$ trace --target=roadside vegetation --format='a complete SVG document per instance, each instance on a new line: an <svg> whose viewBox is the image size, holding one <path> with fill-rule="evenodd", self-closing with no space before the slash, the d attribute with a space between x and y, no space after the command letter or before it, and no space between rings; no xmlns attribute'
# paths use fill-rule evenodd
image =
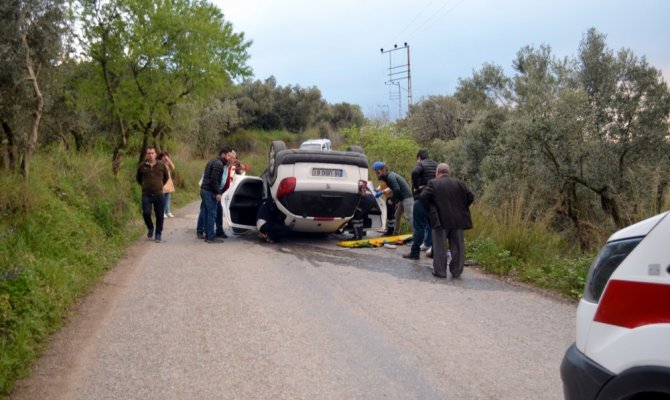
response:
<svg viewBox="0 0 670 400"><path fill-rule="evenodd" d="M253 80L247 51L252 42L227 21L220 10L205 0L175 0L156 8L153 0L112 0L104 1L28 0L0 5L0 338L0 397L7 395L45 345L48 335L63 325L73 305L90 291L123 254L124 248L143 233L139 210L139 187L134 182L135 168L148 145L170 153L177 166L175 208L199 198L197 183L205 163L223 143L233 146L252 174L261 175L267 164L267 151L272 140L284 140L291 148L307 138L329 138L338 151L355 144L363 147L370 161L381 160L409 180L417 149L426 148L434 160L449 162L455 176L465 181L478 197L473 207L474 228L466 233L467 258L474 260L484 271L576 299L582 292L587 269L597 249L614 230L668 209L670 180L670 92L659 71L627 49L609 50L605 35L592 29L585 33L574 57L556 59L548 46L521 48L513 61L514 73L507 77L500 66L485 64L470 77L461 78L454 94L429 96L411 107L407 118L392 122L383 117L366 119L357 104L327 104L317 87L279 86L273 77Z"/></svg>

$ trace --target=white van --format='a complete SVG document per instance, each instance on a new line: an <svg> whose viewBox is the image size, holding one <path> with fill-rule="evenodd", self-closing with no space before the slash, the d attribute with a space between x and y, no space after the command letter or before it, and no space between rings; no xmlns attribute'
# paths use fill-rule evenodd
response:
<svg viewBox="0 0 670 400"><path fill-rule="evenodd" d="M300 149L305 150L311 150L332 151L332 146L330 139L312 139L304 142L300 145Z"/></svg>
<svg viewBox="0 0 670 400"><path fill-rule="evenodd" d="M665 212L616 232L608 240L591 266L588 275L584 293L577 310L576 341L567 351L560 368L565 399L670 399L670 212Z"/></svg>

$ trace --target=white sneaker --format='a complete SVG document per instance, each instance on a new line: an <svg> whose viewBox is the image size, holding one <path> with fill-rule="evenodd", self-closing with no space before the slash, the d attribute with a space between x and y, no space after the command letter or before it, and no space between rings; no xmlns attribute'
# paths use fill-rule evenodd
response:
<svg viewBox="0 0 670 400"><path fill-rule="evenodd" d="M168 215L166 214L164 214L164 218L168 218Z"/></svg>
<svg viewBox="0 0 670 400"><path fill-rule="evenodd" d="M174 218L174 216L171 212L166 215L170 218Z"/></svg>
<svg viewBox="0 0 670 400"><path fill-rule="evenodd" d="M425 251L429 249L430 247L425 245L425 244L422 243L420 246L420 251Z"/></svg>

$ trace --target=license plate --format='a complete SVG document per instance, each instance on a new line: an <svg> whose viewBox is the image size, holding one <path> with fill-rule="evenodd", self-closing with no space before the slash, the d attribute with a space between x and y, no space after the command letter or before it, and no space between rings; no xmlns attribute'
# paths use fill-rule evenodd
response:
<svg viewBox="0 0 670 400"><path fill-rule="evenodd" d="M337 169L317 168L313 168L312 171L312 176L316 176L335 177L342 177L343 175L343 170L341 169Z"/></svg>

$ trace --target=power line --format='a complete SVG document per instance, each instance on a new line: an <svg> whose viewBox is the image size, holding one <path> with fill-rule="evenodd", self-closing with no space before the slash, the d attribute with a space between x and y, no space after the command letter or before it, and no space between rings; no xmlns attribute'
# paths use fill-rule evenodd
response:
<svg viewBox="0 0 670 400"><path fill-rule="evenodd" d="M441 20L445 16L449 14L455 10L465 0L460 0L455 3L455 5L452 1L448 1L438 8L436 12L424 19L422 23L414 28L407 36L407 39L410 40L416 36L419 33L423 32L431 26L437 21ZM450 5L451 7L447 9Z"/></svg>
<svg viewBox="0 0 670 400"><path fill-rule="evenodd" d="M403 29L396 37L393 42L395 42L399 41L403 36L403 35L410 27L423 13L435 0L430 0L415 16Z"/></svg>

